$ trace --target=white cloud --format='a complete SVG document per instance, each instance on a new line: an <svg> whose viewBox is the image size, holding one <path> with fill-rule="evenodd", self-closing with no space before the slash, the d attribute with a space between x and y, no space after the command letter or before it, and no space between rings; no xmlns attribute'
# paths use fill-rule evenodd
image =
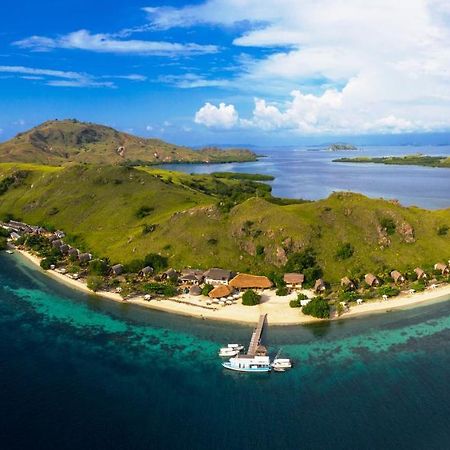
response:
<svg viewBox="0 0 450 450"><path fill-rule="evenodd" d="M146 8L153 28L189 27L199 24L230 27L239 24L234 29L241 33L234 40L234 46L246 48L272 49L258 58L245 57L241 59L240 74L229 82L229 86L265 99L257 102L252 117L240 121L238 126L258 126L263 129L293 128L303 133L388 132L441 130L450 128L450 10L448 0L373 0L348 0L344 2L333 0L209 0L199 4L180 8ZM284 103L274 104L273 99L286 98ZM299 92L289 99L288 94L293 91Z"/></svg>
<svg viewBox="0 0 450 450"><path fill-rule="evenodd" d="M169 84L181 89L203 88L206 87L224 87L229 86L230 83L229 80L221 79L208 79L202 76L195 74L189 73L181 75L169 75L160 77L159 81Z"/></svg>
<svg viewBox="0 0 450 450"><path fill-rule="evenodd" d="M232 128L238 124L239 117L234 105L227 105L224 103L220 103L219 108L208 102L195 113L195 123L204 125L209 128L228 129Z"/></svg>
<svg viewBox="0 0 450 450"><path fill-rule="evenodd" d="M118 39L115 35L101 33L93 34L86 30L80 30L55 38L51 38L43 36L32 36L22 40L14 42L13 45L23 48L35 51L50 51L58 48L83 50L101 53L130 54L153 55L163 55L167 56L180 55L189 55L213 53L217 52L218 48L214 45L201 45L194 43L174 43L162 41L153 41L125 39Z"/></svg>
<svg viewBox="0 0 450 450"><path fill-rule="evenodd" d="M147 79L145 76L135 74L125 75L120 75L102 76L98 77L85 73L79 72L48 69L27 67L23 66L3 66L0 66L0 73L7 73L19 76L24 79L35 81L41 81L50 86L59 87L99 87L116 88L115 83L110 79L122 79L134 81L143 81Z"/></svg>

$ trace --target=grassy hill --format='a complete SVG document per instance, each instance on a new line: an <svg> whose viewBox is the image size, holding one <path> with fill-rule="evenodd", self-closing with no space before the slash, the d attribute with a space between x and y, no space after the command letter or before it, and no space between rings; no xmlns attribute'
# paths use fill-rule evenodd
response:
<svg viewBox="0 0 450 450"><path fill-rule="evenodd" d="M24 162L55 165L65 164L69 162L101 164L122 164L126 162L134 164L151 164L175 162L230 162L251 161L256 159L256 155L248 150L238 149L221 150L216 148L206 148L199 151L167 143L161 140L142 138L118 131L106 126L72 120L52 120L44 123L26 132L18 134L15 138L0 144L0 161L5 162Z"/></svg>
<svg viewBox="0 0 450 450"><path fill-rule="evenodd" d="M360 163L370 163L390 165L411 165L433 167L450 168L450 157L442 156L428 156L420 154L412 154L414 155L409 155L397 157L366 157L344 158L340 158L333 161L333 162Z"/></svg>
<svg viewBox="0 0 450 450"><path fill-rule="evenodd" d="M156 169L113 166L74 165L62 168L24 164L0 164L0 217L9 214L33 224L46 224L65 230L71 243L79 247L110 258L112 263L129 261L151 252L157 252L169 257L170 264L176 268L221 266L236 270L263 273L283 266L290 255L310 247L316 252L318 261L328 281L336 282L344 275L357 275L367 271L378 272L395 268L402 270L411 269L418 265L428 267L440 260L446 261L450 255L450 210L431 211L403 207L394 202L370 199L358 194L337 193L324 200L313 202L288 202L271 198L270 187L252 180L235 179L231 176L190 175ZM337 256L343 248L352 248L352 254L343 258Z"/></svg>

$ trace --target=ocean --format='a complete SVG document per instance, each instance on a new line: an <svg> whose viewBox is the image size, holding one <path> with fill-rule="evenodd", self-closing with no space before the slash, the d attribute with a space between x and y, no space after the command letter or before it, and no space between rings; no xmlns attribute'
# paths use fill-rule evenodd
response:
<svg viewBox="0 0 450 450"><path fill-rule="evenodd" d="M294 147L269 149L262 148L253 149L257 154L266 156L256 162L220 164L168 164L161 166L171 170L178 170L189 173L210 173L218 171L229 171L267 174L276 177L272 183L274 196L314 200L326 198L334 191L348 191L359 192L371 197L399 200L405 206L413 205L429 209L450 208L450 169L415 166L402 166L375 164L337 163L332 161L341 157L378 156L398 156L420 153L433 156L450 156L450 146L424 146L418 147L408 146L386 147L378 146L376 147L365 147L355 151L339 151L335 152L306 147L298 148Z"/></svg>
<svg viewBox="0 0 450 450"><path fill-rule="evenodd" d="M282 348L282 354L293 359L296 366L287 373L239 374L224 371L216 354L221 344L249 341L252 327L197 320L101 299L72 290L47 277L17 255L0 256L0 442L3 449L271 449L450 449L450 351L450 299L439 300L423 307L360 318L295 327L268 327L264 338L272 355Z"/></svg>

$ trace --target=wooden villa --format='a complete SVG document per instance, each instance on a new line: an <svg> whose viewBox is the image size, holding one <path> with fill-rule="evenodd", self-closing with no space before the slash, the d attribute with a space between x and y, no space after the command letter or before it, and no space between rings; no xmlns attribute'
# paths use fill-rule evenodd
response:
<svg viewBox="0 0 450 450"><path fill-rule="evenodd" d="M395 270L392 270L390 274L391 277L396 284L400 284L404 282L405 282L405 278L399 271Z"/></svg>
<svg viewBox="0 0 450 450"><path fill-rule="evenodd" d="M374 274L370 273L369 273L365 275L364 280L366 284L370 287L375 287L380 285L380 281L379 280Z"/></svg>
<svg viewBox="0 0 450 450"><path fill-rule="evenodd" d="M176 279L177 281L180 274L175 269L171 268L162 273L161 278L163 280L172 279Z"/></svg>
<svg viewBox="0 0 450 450"><path fill-rule="evenodd" d="M434 270L441 272L442 275L448 275L450 272L449 268L446 264L442 263L436 263L434 266Z"/></svg>
<svg viewBox="0 0 450 450"><path fill-rule="evenodd" d="M424 270L418 267L414 269L414 271L417 277L417 280L421 280L429 278L428 277Z"/></svg>
<svg viewBox="0 0 450 450"><path fill-rule="evenodd" d="M348 276L342 278L340 283L341 285L341 287L348 289L353 290L356 288L355 284Z"/></svg>
<svg viewBox="0 0 450 450"><path fill-rule="evenodd" d="M79 250L75 248L69 248L68 252L67 252L69 257L78 257L79 253Z"/></svg>
<svg viewBox="0 0 450 450"><path fill-rule="evenodd" d="M199 285L203 282L204 276L204 271L199 269L185 269L181 272L181 276L179 278L179 282L183 284L194 285Z"/></svg>
<svg viewBox="0 0 450 450"><path fill-rule="evenodd" d="M92 254L88 253L82 253L78 255L79 262L82 263L86 263L92 260Z"/></svg>
<svg viewBox="0 0 450 450"><path fill-rule="evenodd" d="M199 296L203 293L202 292L201 288L197 285L192 285L189 290L189 294L195 296Z"/></svg>
<svg viewBox="0 0 450 450"><path fill-rule="evenodd" d="M154 269L150 266L145 266L147 267L142 268L139 273L139 276L145 277L150 276L154 273Z"/></svg>
<svg viewBox="0 0 450 450"><path fill-rule="evenodd" d="M305 277L304 274L298 273L285 273L283 277L284 282L285 282L287 287L292 288L299 288L301 289L304 282Z"/></svg>
<svg viewBox="0 0 450 450"><path fill-rule="evenodd" d="M273 284L270 279L264 276L260 276L248 274L240 273L229 282L229 286L240 290L251 289L265 289L272 288Z"/></svg>
<svg viewBox="0 0 450 450"><path fill-rule="evenodd" d="M64 255L68 254L68 252L70 248L67 244L63 244L59 247L59 251Z"/></svg>
<svg viewBox="0 0 450 450"><path fill-rule="evenodd" d="M111 275L116 276L118 276L122 274L124 269L124 266L121 264L115 264L117 265L113 265L110 270L111 271Z"/></svg>
<svg viewBox="0 0 450 450"><path fill-rule="evenodd" d="M326 289L326 285L323 279L317 279L314 286L314 290L316 293L320 293L325 291Z"/></svg>

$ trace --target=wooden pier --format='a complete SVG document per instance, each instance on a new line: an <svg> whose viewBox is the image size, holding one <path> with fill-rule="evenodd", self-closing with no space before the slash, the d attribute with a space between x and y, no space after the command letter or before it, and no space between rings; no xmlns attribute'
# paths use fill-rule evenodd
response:
<svg viewBox="0 0 450 450"><path fill-rule="evenodd" d="M267 314L261 314L258 323L252 334L250 342L247 353L248 356L254 356L260 343L264 325L266 320Z"/></svg>

